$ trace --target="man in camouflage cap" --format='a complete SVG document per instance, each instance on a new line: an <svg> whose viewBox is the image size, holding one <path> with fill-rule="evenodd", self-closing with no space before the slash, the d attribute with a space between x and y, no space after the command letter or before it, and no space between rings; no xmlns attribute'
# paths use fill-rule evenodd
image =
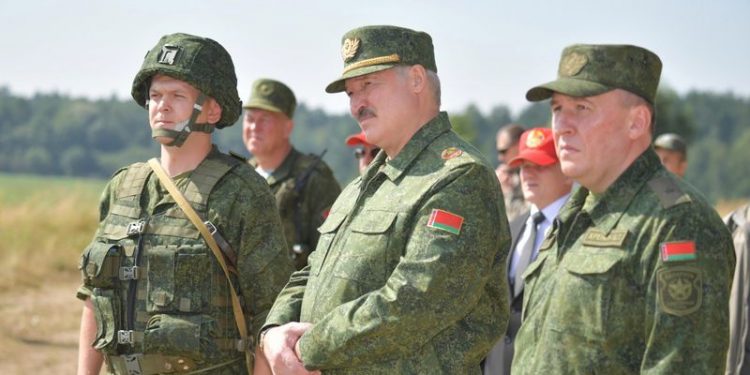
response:
<svg viewBox="0 0 750 375"><path fill-rule="evenodd" d="M84 279L77 296L85 302L81 323L78 374L98 374L104 359L109 374L195 373L216 374L247 374L250 369L254 343L239 338L256 336L275 297L293 269L287 257L275 203L265 182L245 163L223 154L212 144L211 131L233 125L239 116L241 103L237 94L235 73L231 57L220 44L210 39L186 34L171 34L163 37L148 53L133 83L132 96L138 104L146 108L153 136L161 147L161 159L151 159L159 164L209 229L231 271L232 284L243 298L234 316L229 281L206 241L147 163L136 163L117 171L104 190L100 204L100 222L93 240L83 252L80 268ZM249 332L241 333L239 319L244 320Z"/></svg>
<svg viewBox="0 0 750 375"><path fill-rule="evenodd" d="M351 112L370 141L382 149L367 169L343 190L320 229L321 237L308 267L294 275L278 297L261 334L261 346L276 373L304 369L343 374L479 374L481 360L504 331L508 319L507 290L504 267L510 240L500 189L492 168L475 148L453 133L446 112L440 112L440 93L431 37L426 33L393 26L367 26L349 31L342 39L343 75L327 87L327 92L347 92Z"/></svg>
<svg viewBox="0 0 750 375"><path fill-rule="evenodd" d="M662 64L655 54L643 48L627 45L572 45L563 50L557 80L533 88L525 95L531 102L551 98L554 138L563 173L580 184L561 211L540 247L538 257L524 272L523 322L518 334L512 374L625 374L648 373L671 374L712 374L721 372L725 361L728 332L728 300L734 264L731 237L714 210L695 189L665 170L651 146L654 113L653 106Z"/></svg>
<svg viewBox="0 0 750 375"><path fill-rule="evenodd" d="M307 258L310 252L315 249L319 235L317 229L322 223L341 189L332 172L322 159L322 155L308 155L300 153L292 146L290 139L294 126L293 116L296 106L296 99L291 89L280 81L262 78L254 82L249 100L244 104L245 112L243 123L243 140L248 150L253 156L249 163L267 182L276 199L289 249L289 256L294 262L297 270L302 269L307 263Z"/></svg>
<svg viewBox="0 0 750 375"><path fill-rule="evenodd" d="M684 177L687 167L687 145L684 139L679 135L672 133L666 133L657 137L654 143L654 148L662 163L667 170L680 177Z"/></svg>

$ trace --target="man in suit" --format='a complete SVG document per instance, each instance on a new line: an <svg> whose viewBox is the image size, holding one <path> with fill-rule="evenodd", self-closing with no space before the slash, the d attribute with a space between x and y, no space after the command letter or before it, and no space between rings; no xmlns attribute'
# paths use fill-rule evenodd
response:
<svg viewBox="0 0 750 375"><path fill-rule="evenodd" d="M510 301L510 320L505 336L498 341L489 354L484 364L484 375L509 374L514 350L514 339L520 325L523 296L523 273L526 268L535 258L546 231L569 196L573 182L562 174L559 161L556 154L551 130L547 128L534 128L524 132L520 138L518 155L507 163L512 168L520 167L521 186L525 200L530 203L530 209L510 222L510 229L512 237L512 253L507 257Z"/></svg>

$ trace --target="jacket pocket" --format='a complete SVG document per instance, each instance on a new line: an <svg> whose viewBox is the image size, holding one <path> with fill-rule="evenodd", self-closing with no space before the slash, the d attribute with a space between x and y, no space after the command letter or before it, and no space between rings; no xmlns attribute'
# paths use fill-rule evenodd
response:
<svg viewBox="0 0 750 375"><path fill-rule="evenodd" d="M110 353L114 351L117 344L116 338L116 334L119 328L118 323L121 312L120 300L114 290L105 290L96 288L90 298L93 306L97 330L95 338L92 345L95 349Z"/></svg>
<svg viewBox="0 0 750 375"><path fill-rule="evenodd" d="M119 274L120 260L122 252L118 245L105 243L96 241L92 243L82 254L80 266L85 285L97 288L104 288L109 289L114 288L118 280Z"/></svg>
<svg viewBox="0 0 750 375"><path fill-rule="evenodd" d="M155 247L148 250L148 258L149 266L147 289L147 309L148 313L169 312L196 312L203 311L210 299L211 287L211 280L214 270L208 254L204 250L197 253L172 247Z"/></svg>
<svg viewBox="0 0 750 375"><path fill-rule="evenodd" d="M308 256L308 263L310 266L310 275L315 276L319 274L322 266L327 256L330 247L335 237L337 232L347 215L336 213L331 213L329 216L318 229L320 236L315 250Z"/></svg>
<svg viewBox="0 0 750 375"><path fill-rule="evenodd" d="M392 233L392 227L397 217L397 212L381 211L362 211L352 221L349 227L350 232L346 240L345 247L340 253L334 273L338 277L358 281L366 285L377 287L382 286L387 277L389 243Z"/></svg>
<svg viewBox="0 0 750 375"><path fill-rule="evenodd" d="M157 353L162 354L167 353L172 356L184 356L196 361L204 361L211 357L216 357L220 355L220 349L213 343L212 334L216 324L214 320L209 317L201 315L181 315L159 314L151 317L148 322L144 334L143 351L147 354Z"/></svg>

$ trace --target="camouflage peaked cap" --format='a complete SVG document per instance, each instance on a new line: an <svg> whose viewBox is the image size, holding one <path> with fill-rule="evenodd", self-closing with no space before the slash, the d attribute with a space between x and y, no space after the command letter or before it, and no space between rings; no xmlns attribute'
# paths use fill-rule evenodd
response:
<svg viewBox="0 0 750 375"><path fill-rule="evenodd" d="M131 95L137 103L145 108L150 83L153 76L157 74L163 74L187 82L206 95L215 99L222 108L222 115L215 127L220 128L233 125L239 117L241 112L241 103L237 90L237 81L232 60L228 52L217 42L211 39L180 33L163 36L156 45L146 55L143 63L132 84Z"/></svg>
<svg viewBox="0 0 750 375"><path fill-rule="evenodd" d="M418 64L431 71L437 72L432 41L429 34L395 26L382 25L380 26L367 26L351 30L343 36L341 52L344 65L343 75L326 87L326 92L331 93L345 91L344 81L348 79L387 69L399 65L409 66Z"/></svg>
<svg viewBox="0 0 750 375"><path fill-rule="evenodd" d="M292 90L287 86L281 82L270 79L262 78L255 81L252 86L252 91L250 97L243 108L257 108L275 112L284 113L288 118L292 119L296 106L296 99Z"/></svg>
<svg viewBox="0 0 750 375"><path fill-rule="evenodd" d="M577 97L595 96L617 88L626 90L639 96L653 105L662 67L662 63L657 55L650 51L640 47L629 45L584 45L580 44L566 47L563 51L559 65L557 80L530 89L526 95L528 101L540 101L550 98L554 92Z"/></svg>
<svg viewBox="0 0 750 375"><path fill-rule="evenodd" d="M684 139L680 136L676 134L672 133L666 133L657 137L654 143L654 147L678 152L684 155L687 155L687 145Z"/></svg>

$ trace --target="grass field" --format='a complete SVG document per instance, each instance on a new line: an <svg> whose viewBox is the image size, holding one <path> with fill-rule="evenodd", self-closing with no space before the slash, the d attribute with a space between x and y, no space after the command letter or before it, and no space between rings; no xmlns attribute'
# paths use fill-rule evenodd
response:
<svg viewBox="0 0 750 375"><path fill-rule="evenodd" d="M62 277L75 274L78 257L82 249L91 238L98 219L98 197L106 182L98 180L74 179L0 174L0 263L4 266L5 272L0 273L0 291L13 287L36 287L52 278Z"/></svg>

